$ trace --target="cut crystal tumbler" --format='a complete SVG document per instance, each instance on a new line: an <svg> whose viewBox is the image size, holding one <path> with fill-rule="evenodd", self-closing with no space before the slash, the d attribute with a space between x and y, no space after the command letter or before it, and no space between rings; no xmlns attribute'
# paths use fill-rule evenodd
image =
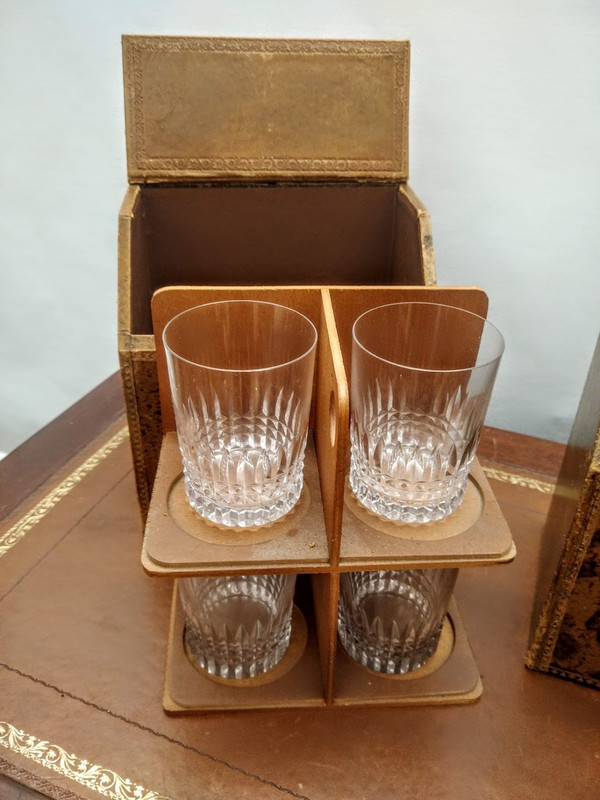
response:
<svg viewBox="0 0 600 800"><path fill-rule="evenodd" d="M266 302L235 300L202 305L180 313L167 324L163 334L180 451L182 455L186 492L189 503L205 519L224 526L244 528L270 523L287 514L299 499L303 484L304 455L312 391L317 332L311 321L292 309Z"/></svg>
<svg viewBox="0 0 600 800"><path fill-rule="evenodd" d="M186 620L184 637L187 651L192 661L212 675L227 679L244 679L256 677L273 668L285 654L291 636L291 617L296 576L292 574L224 576L212 578L187 578L178 580L179 593Z"/></svg>
<svg viewBox="0 0 600 800"><path fill-rule="evenodd" d="M382 306L362 314L354 323L351 380L351 444L350 485L356 497L366 508L385 518L404 523L424 523L438 520L453 512L461 504L504 346L503 338L497 329L482 317L458 308L438 304L409 302Z"/></svg>
<svg viewBox="0 0 600 800"><path fill-rule="evenodd" d="M448 606L457 577L458 569L439 569L344 572L340 577L340 592L338 616L338 633L344 648L355 661L377 672L392 674L404 674L419 668L429 660L436 650Z"/></svg>

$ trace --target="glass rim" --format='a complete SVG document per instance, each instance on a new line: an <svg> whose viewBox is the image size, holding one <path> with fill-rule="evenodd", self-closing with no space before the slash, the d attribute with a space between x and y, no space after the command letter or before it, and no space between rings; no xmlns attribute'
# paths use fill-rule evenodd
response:
<svg viewBox="0 0 600 800"><path fill-rule="evenodd" d="M363 352L381 362L392 366L414 371L431 374L440 373L450 374L455 373L467 373L487 367L499 361L505 351L505 338L498 328L485 317L463 308L449 304L426 301L402 301L398 302L383 304L367 310L359 315L354 322L352 328L352 339ZM464 367L446 369L442 367L438 369L412 366L398 361L393 361L377 354L361 343L356 334L356 327L363 318L382 309L396 307L406 307L409 306L425 306L449 309L482 321L484 327L493 331L498 336L498 345L496 355L478 364Z"/></svg>
<svg viewBox="0 0 600 800"><path fill-rule="evenodd" d="M168 321L162 331L162 340L165 350L175 358L190 365L216 372L252 374L264 372L289 366L307 357L316 347L318 339L318 331L313 322L303 313L283 304L260 300L248 299L229 299L227 300L218 300L196 305L179 312ZM263 367L245 368L215 367L185 357L179 354L170 347L167 342L167 334L172 325L183 317L196 311L214 306L237 305L239 304L262 305L284 310L302 319L309 325L313 335L311 344L298 356L288 360Z"/></svg>

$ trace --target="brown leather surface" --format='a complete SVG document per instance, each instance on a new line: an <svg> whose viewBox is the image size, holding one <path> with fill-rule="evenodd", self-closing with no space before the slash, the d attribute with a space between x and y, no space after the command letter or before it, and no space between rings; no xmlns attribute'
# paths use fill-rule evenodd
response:
<svg viewBox="0 0 600 800"><path fill-rule="evenodd" d="M88 787L76 781L74 764L97 765L152 792L176 800L203 798L307 798L311 800L413 798L468 800L522 798L597 798L600 778L599 739L600 693L526 669L522 664L527 647L537 560L550 497L530 487L491 481L518 548L518 558L510 565L465 569L459 577L456 595L462 619L483 681L483 696L476 705L409 708L322 708L168 716L161 709L172 584L170 579L146 577L140 565L142 536L128 445L125 440L86 475L0 559L0 744L0 772L48 796L101 797L96 784ZM31 758L5 734L9 727L63 750L77 757L59 772ZM2 532L25 514L39 498L35 496L4 522ZM132 797L127 784L115 783L114 797Z"/></svg>
<svg viewBox="0 0 600 800"><path fill-rule="evenodd" d="M90 441L103 433L108 424L122 418L123 408L123 393L120 374L116 372L58 417L10 453L10 457L0 460L0 520L13 511L21 500L48 481L54 480L57 470L89 445Z"/></svg>

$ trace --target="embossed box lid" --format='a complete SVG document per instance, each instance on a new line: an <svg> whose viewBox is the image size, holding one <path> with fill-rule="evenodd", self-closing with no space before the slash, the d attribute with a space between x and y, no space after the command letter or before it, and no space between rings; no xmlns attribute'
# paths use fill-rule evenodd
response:
<svg viewBox="0 0 600 800"><path fill-rule="evenodd" d="M408 108L410 44L406 41L247 39L148 36L123 36L123 52L128 174L131 183L216 180L379 180L402 181L408 179Z"/></svg>

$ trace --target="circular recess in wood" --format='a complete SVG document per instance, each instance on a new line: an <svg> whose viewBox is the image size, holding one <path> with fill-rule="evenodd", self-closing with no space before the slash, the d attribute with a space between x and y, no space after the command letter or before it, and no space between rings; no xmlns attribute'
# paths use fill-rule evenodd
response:
<svg viewBox="0 0 600 800"><path fill-rule="evenodd" d="M454 626L449 615L447 615L444 621L437 648L435 652L423 666L410 672L403 674L390 674L377 672L366 667L356 662L359 667L370 674L386 680L405 681L420 679L432 674L441 668L446 662L452 653L454 646L455 639Z"/></svg>
<svg viewBox="0 0 600 800"><path fill-rule="evenodd" d="M237 546L242 545L255 544L272 540L285 534L299 523L306 514L310 505L310 492L305 482L298 503L284 516L272 523L264 525L241 529L222 526L204 519L191 507L186 496L183 475L182 473L173 483L168 494L168 510L171 517L182 530L200 540L212 544Z"/></svg>
<svg viewBox="0 0 600 800"><path fill-rule="evenodd" d="M447 539L464 532L474 525L481 516L483 509L483 493L479 485L470 475L462 504L453 513L441 520L429 523L405 523L395 522L375 514L362 505L356 498L347 481L345 491L345 504L348 510L363 523L372 528L387 535L401 539L417 541L437 541Z"/></svg>

